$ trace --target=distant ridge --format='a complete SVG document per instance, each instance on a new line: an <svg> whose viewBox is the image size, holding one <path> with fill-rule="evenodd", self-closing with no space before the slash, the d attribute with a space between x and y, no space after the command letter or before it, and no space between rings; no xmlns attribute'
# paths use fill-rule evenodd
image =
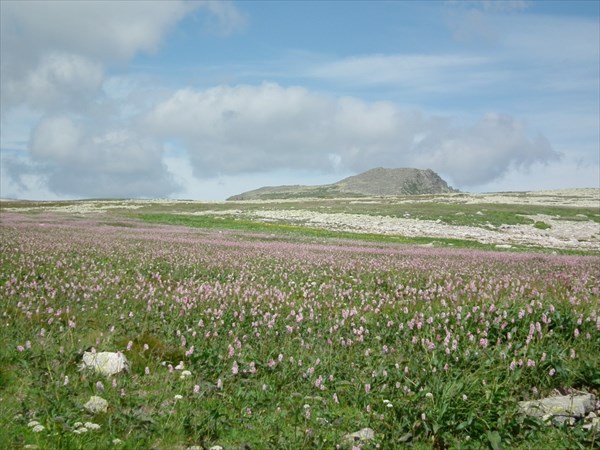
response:
<svg viewBox="0 0 600 450"><path fill-rule="evenodd" d="M330 185L308 186L297 185L291 186L264 187L232 196L226 200L255 200L301 198L340 198L347 197L412 195L450 193L459 192L447 184L437 173L429 169L424 170L412 168L397 168L391 169L378 167L354 176L349 177Z"/></svg>

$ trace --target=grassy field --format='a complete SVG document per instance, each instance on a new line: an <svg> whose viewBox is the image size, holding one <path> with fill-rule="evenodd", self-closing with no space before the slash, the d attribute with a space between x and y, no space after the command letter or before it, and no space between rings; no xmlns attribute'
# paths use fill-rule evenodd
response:
<svg viewBox="0 0 600 450"><path fill-rule="evenodd" d="M599 440L596 431L583 430L581 422L572 427L554 428L518 413L518 401L576 389L598 394L600 387L600 296L599 257L523 252L492 252L486 247L462 247L459 241L432 248L414 245L430 242L391 236L361 236L295 226L202 216L177 215L155 203L142 208L97 215L2 211L0 233L0 289L2 326L0 330L0 448L24 448L27 444L50 449L185 449L191 446L258 449L347 448L343 436L369 426L375 433L374 440L356 444L357 448L595 448ZM121 351L131 362L131 370L108 378L79 368L84 350ZM92 394L108 400L108 411L94 415L82 409Z"/></svg>

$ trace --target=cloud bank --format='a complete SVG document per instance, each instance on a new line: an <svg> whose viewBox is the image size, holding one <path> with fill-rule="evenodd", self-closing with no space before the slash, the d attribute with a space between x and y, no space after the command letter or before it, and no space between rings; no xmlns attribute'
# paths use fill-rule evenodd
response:
<svg viewBox="0 0 600 450"><path fill-rule="evenodd" d="M74 194L73 190L85 197L159 197L175 191L179 188L168 172L162 161L163 148L160 144L134 132L130 129L112 129L102 132L92 131L66 117L56 116L43 119L33 131L30 143L31 160L43 169L48 187L57 194Z"/></svg>
<svg viewBox="0 0 600 450"><path fill-rule="evenodd" d="M531 136L525 124L509 116L492 113L484 115L477 123L467 127L455 125L447 118L427 116L417 111L403 111L396 104L384 102L366 102L352 97L330 97L299 87L284 87L270 82L261 85L221 86L206 90L181 89L155 107L143 120L144 128L152 132L157 139L177 138L182 140L196 176L207 177L225 174L264 172L292 167L302 170L337 170L358 172L375 166L431 168L448 176L459 186L471 186L487 182L503 175L511 168L526 168L535 163L554 161L560 156L543 136Z"/></svg>

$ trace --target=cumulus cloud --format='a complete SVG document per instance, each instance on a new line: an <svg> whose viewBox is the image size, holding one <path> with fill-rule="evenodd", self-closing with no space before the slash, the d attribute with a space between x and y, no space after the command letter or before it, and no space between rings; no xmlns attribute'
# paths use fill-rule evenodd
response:
<svg viewBox="0 0 600 450"><path fill-rule="evenodd" d="M31 1L0 1L0 118L2 122L2 187L38 196L41 184L56 194L69 196L108 197L114 196L151 197L169 195L180 188L163 162L164 145L136 129L132 116L136 116L139 107L124 90L132 88L117 81L118 77L105 77L111 68L125 63L139 53L153 53L159 49L170 29L187 15L197 10L204 10L209 17L214 17L213 30L228 34L241 30L245 19L230 2L148 1Z"/></svg>
<svg viewBox="0 0 600 450"><path fill-rule="evenodd" d="M138 53L151 53L158 50L169 30L184 17L196 10L203 9L216 19L215 29L227 34L240 30L244 22L242 14L229 2L143 1L116 1L112 2L90 1L32 1L0 1L0 48L2 56L0 63L0 83L3 112L24 102L36 107L53 107L78 96L85 90L86 95L96 92L103 76L104 65L119 64L128 60Z"/></svg>
<svg viewBox="0 0 600 450"><path fill-rule="evenodd" d="M509 116L492 113L487 113L475 124L469 127L459 128L446 127L431 130L417 145L418 155L414 158L418 165L425 167L435 167L451 176L454 182L461 186L482 185L502 177L510 169L523 169L540 162L545 163L558 160L561 155L554 151L547 139L540 135L534 137L530 137L525 124Z"/></svg>
<svg viewBox="0 0 600 450"><path fill-rule="evenodd" d="M83 57L72 54L56 53L50 53L42 57L38 66L26 73L24 77L15 78L9 77L3 85L2 94L6 103L11 104L19 104L42 110L58 108L79 108L84 104L94 99L99 92L103 79L103 70L101 65Z"/></svg>
<svg viewBox="0 0 600 450"><path fill-rule="evenodd" d="M151 52L156 50L167 30L193 8L198 7L199 3L186 3L178 0L166 2L142 2L134 1L102 2L42 1L2 2L2 51L10 54L15 60L19 56L39 55L49 47L57 48L70 53L83 54L103 60L127 60L140 51Z"/></svg>
<svg viewBox="0 0 600 450"><path fill-rule="evenodd" d="M54 193L92 197L163 197L176 191L180 188L162 162L163 148L160 143L142 136L128 128L93 131L65 116L51 116L43 119L34 130L30 142L31 172L41 171L45 173L47 185Z"/></svg>
<svg viewBox="0 0 600 450"><path fill-rule="evenodd" d="M196 177L208 177L225 174L264 172L292 167L299 170L360 171L379 165L390 167L414 166L434 169L449 176L461 186L479 185L499 177L512 167L526 167L534 163L551 161L560 157L542 136L532 137L525 124L509 116L489 114L470 127L461 127L442 117L428 117L416 111L402 111L397 105L386 102L368 102L348 97L332 98L298 87L283 87L277 84L266 83L256 86L221 86L207 90L181 89L158 105L144 118L144 125L158 137L183 139Z"/></svg>

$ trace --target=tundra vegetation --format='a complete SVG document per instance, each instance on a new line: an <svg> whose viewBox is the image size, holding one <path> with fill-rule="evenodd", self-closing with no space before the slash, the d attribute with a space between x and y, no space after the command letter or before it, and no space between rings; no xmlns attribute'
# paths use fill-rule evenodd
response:
<svg viewBox="0 0 600 450"><path fill-rule="evenodd" d="M176 208L159 202L135 203L103 213L75 210L60 213L60 208L77 204L2 203L0 235L0 448L146 449L199 448L303 449L346 447L344 436L369 427L373 437L353 444L357 448L595 448L599 443L598 429L585 429L582 422L558 427L519 413L518 401L542 398L554 392L586 391L598 395L600 387L600 257L594 250L568 251L515 247L492 252L494 246L459 240L437 240L433 247L420 245L432 240L327 231L280 223L262 223L226 216L193 216L198 209L261 208L260 204L178 204ZM120 352L128 360L129 369L109 376L81 368L85 352ZM563 214L566 220L595 220L595 209L584 207ZM470 206L462 205L446 217L467 217ZM519 218L503 206L488 205L489 210ZM331 208L352 208L358 204L339 200ZM324 205L315 201L309 207L317 209ZM358 208L376 208L362 202Z"/></svg>

